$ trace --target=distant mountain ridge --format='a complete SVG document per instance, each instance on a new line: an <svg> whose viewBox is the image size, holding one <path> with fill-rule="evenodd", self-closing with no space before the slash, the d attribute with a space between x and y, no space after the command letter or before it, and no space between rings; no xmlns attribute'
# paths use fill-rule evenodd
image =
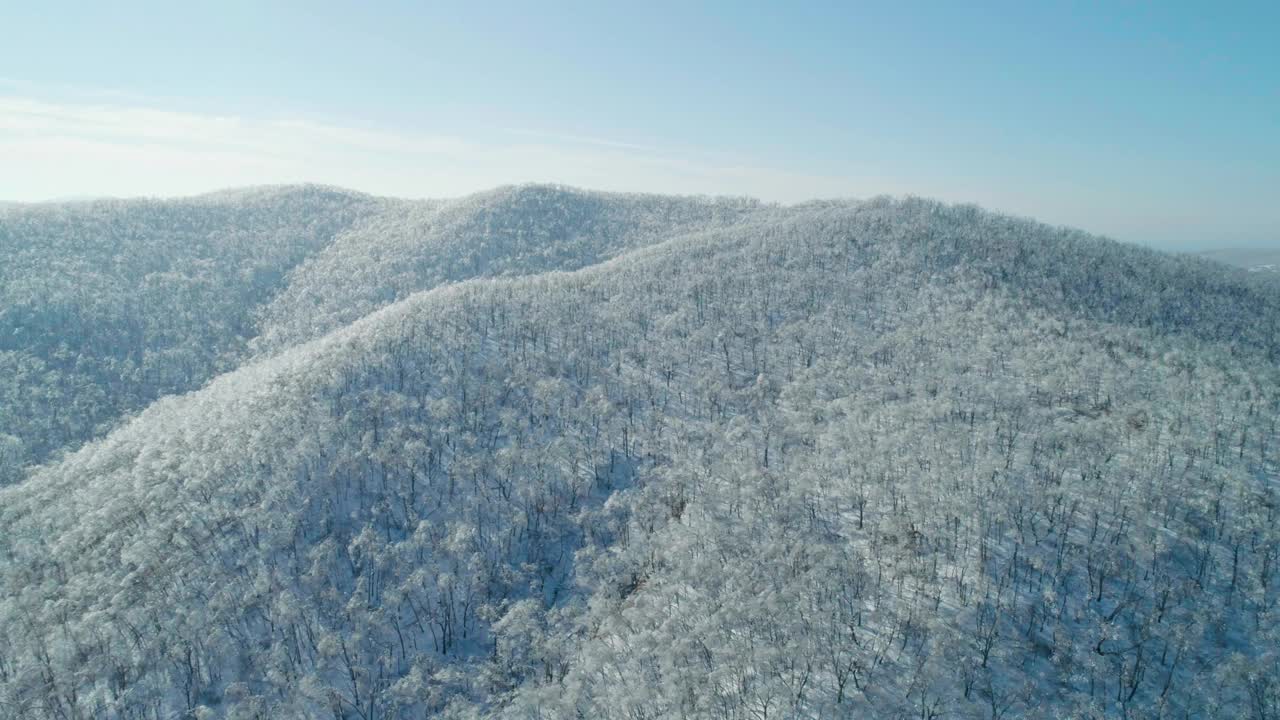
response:
<svg viewBox="0 0 1280 720"><path fill-rule="evenodd" d="M1280 249L1268 248L1232 248L1226 249L1200 252L1200 255L1217 261L1247 269L1256 272L1280 272Z"/></svg>

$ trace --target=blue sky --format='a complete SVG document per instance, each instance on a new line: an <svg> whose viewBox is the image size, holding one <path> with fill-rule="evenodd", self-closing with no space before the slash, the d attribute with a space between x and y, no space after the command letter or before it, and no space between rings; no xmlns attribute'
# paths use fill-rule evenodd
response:
<svg viewBox="0 0 1280 720"><path fill-rule="evenodd" d="M507 182L551 181L606 189L752 195L775 200L910 193L961 201L1171 249L1280 244L1280 5L1273 3L883 3L342 3L320 2L2 3L0 13L0 199L25 201L79 195L174 195L244 184L317 181L399 196L453 196Z"/></svg>

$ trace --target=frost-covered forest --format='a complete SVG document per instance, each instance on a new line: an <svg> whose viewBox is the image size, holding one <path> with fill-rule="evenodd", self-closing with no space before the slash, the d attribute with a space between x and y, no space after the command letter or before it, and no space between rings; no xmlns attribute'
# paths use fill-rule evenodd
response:
<svg viewBox="0 0 1280 720"><path fill-rule="evenodd" d="M1200 258L1174 256L980 210L916 199L772 205L741 199L671 198L522 185L451 201L400 201L314 187L247 190L181 201L113 201L0 209L0 618L0 718L331 718L726 718L1280 718L1280 283Z"/></svg>

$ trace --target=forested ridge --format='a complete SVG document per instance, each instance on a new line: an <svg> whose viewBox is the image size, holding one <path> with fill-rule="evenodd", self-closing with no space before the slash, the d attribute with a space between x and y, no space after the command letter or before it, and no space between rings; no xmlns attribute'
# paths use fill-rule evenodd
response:
<svg viewBox="0 0 1280 720"><path fill-rule="evenodd" d="M0 718L409 718L1276 717L1280 712L1280 632L1276 623L1280 536L1280 287L1201 259L1167 255L971 208L915 199L771 206L748 201L603 194L525 185L444 203L325 195L351 223L295 253L245 311L228 364L195 374L112 431L0 490ZM195 317L180 332L205 349L206 323ZM53 342L65 326L18 322ZM62 342L98 358L97 346L73 335ZM33 340L7 350L39 357ZM12 209L0 225L17 237Z"/></svg>
<svg viewBox="0 0 1280 720"><path fill-rule="evenodd" d="M20 466L42 462L55 452L75 447L115 426L124 416L165 395L193 390L254 355L272 352L339 327L412 292L468 278L578 268L702 223L726 224L760 207L757 201L598 194L548 186L510 187L450 201L411 201L372 197L323 186L288 186L229 191L180 200L104 200L0 207L0 398L0 485L17 477Z"/></svg>
<svg viewBox="0 0 1280 720"><path fill-rule="evenodd" d="M253 331L256 309L276 294L288 271L376 208L374 199L354 193L313 186L233 191L180 200L111 200L0 207L0 441L25 462L40 462L59 449L73 447L113 426L121 417L164 395L196 389L216 374L235 368ZM13 459L0 462L0 485L16 473Z"/></svg>

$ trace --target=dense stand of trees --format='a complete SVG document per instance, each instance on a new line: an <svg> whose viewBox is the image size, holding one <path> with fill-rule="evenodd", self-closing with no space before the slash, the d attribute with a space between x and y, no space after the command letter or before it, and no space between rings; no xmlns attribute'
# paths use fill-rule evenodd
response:
<svg viewBox="0 0 1280 720"><path fill-rule="evenodd" d="M278 292L288 271L377 208L376 200L357 194L320 187L300 187L220 193L183 200L113 200L0 208L0 438L7 436L21 444L23 464L41 462L60 450L73 447L113 426L123 416L164 395L195 389L217 374L235 368L255 330L255 310ZM0 484L7 475L0 458Z"/></svg>
<svg viewBox="0 0 1280 720"><path fill-rule="evenodd" d="M410 293L469 278L576 269L691 228L729 224L762 208L756 201L597 194L543 186L505 188L449 202L378 199L331 188L303 186L218 193L185 200L102 201L0 208L0 434L17 440L12 461L0 450L0 483L17 476L19 467L38 463L110 430L126 415L165 395L193 390L254 354L267 354L333 330Z"/></svg>
<svg viewBox="0 0 1280 720"><path fill-rule="evenodd" d="M784 210L747 199L677 197L596 193L555 186L528 185L502 188L447 202L430 201L400 204L338 240L302 266L285 291L265 309L261 337L254 342L258 351L269 352L325 334L411 293L470 278L520 275L581 268L628 251L695 230L725 226L765 212L780 213Z"/></svg>
<svg viewBox="0 0 1280 720"><path fill-rule="evenodd" d="M458 718L1085 717L1275 716L1280 710L1280 634L1276 621L1280 564L1280 372L1276 360L1278 290L1202 261L1177 259L977 211L915 200L756 209L577 272L468 282L413 295L313 342L281 350L223 376L198 393L160 400L118 430L0 494L0 717ZM532 196L559 217L642 215L657 216L663 201L540 190L515 192L501 226L518 228Z"/></svg>

